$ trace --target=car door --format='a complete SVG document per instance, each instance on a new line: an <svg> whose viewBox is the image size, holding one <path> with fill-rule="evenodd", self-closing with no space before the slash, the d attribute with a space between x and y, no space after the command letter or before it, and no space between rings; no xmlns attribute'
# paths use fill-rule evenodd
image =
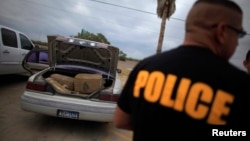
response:
<svg viewBox="0 0 250 141"><path fill-rule="evenodd" d="M20 46L21 49L20 50L20 55L19 62L22 62L24 58L29 51L33 49L34 46L31 42L24 34L20 33L19 32Z"/></svg>
<svg viewBox="0 0 250 141"><path fill-rule="evenodd" d="M20 61L20 55L18 45L18 36L15 31L2 27L1 30L1 41L0 58L1 67L0 74L8 74L15 73L19 72L21 68ZM18 63L20 67L17 67Z"/></svg>
<svg viewBox="0 0 250 141"><path fill-rule="evenodd" d="M23 68L32 74L36 73L36 72L40 71L49 67L49 61L48 50L46 49L39 48L35 48L32 50L27 54L26 55L23 60L22 63Z"/></svg>

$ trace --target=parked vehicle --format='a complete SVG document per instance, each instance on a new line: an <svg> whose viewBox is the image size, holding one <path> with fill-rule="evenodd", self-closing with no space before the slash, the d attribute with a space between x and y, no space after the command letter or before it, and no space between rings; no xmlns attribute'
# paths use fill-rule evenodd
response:
<svg viewBox="0 0 250 141"><path fill-rule="evenodd" d="M120 94L122 88L121 81L119 77L117 69L119 49L113 46L101 43L76 38L59 36L48 36L48 50L40 49L33 49L25 58L23 62L24 68L33 73L29 78L27 82L26 89L21 97L21 108L26 111L38 113L57 117L103 122L110 122L113 120L113 116L117 100Z"/></svg>
<svg viewBox="0 0 250 141"><path fill-rule="evenodd" d="M27 73L27 72L22 66L22 61L27 53L32 49L34 48L34 45L30 39L25 34L21 32L6 26L0 25L0 75L5 74L25 73Z"/></svg>

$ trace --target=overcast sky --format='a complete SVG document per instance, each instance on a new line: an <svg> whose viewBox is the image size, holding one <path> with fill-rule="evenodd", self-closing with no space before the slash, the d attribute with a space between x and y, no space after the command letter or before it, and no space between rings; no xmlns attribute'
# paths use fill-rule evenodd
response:
<svg viewBox="0 0 250 141"><path fill-rule="evenodd" d="M140 59L155 54L159 35L161 20L156 14L157 0L0 0L0 24L19 30L29 36L31 39L36 40L47 41L47 35L61 35L68 36L75 35L83 29L84 29L92 33L103 33L112 45L119 47L129 57ZM182 43L184 35L184 24L187 13L195 0L176 0L176 11L168 21L167 19L164 41L162 51L165 51L174 48ZM239 46L230 61L239 68L244 70L242 62L248 49L250 49L250 37L249 35L239 40ZM244 28L250 33L250 0L235 0L242 8L244 12Z"/></svg>

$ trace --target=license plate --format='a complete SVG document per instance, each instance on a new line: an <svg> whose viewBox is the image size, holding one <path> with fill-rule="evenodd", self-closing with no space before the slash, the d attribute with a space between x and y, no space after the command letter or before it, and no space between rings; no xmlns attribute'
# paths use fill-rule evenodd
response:
<svg viewBox="0 0 250 141"><path fill-rule="evenodd" d="M66 118L75 119L79 119L79 112L71 111L62 110L58 110L57 112L57 116L59 117Z"/></svg>

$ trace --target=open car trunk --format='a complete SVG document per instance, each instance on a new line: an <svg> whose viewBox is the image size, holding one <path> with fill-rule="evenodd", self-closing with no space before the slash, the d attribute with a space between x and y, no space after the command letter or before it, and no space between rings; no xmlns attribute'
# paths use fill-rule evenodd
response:
<svg viewBox="0 0 250 141"><path fill-rule="evenodd" d="M48 36L48 45L49 63L50 69L43 73L41 79L45 79L46 90L51 92L56 93L68 95L80 96L88 98L96 96L97 93L104 90L107 92L112 92L113 87L116 76L118 57L119 49L115 47L105 44L82 39L68 37L58 36Z"/></svg>
<svg viewBox="0 0 250 141"><path fill-rule="evenodd" d="M115 78L113 76L109 76L108 73L103 72L105 73L96 72L88 70L84 70L77 68L71 68L65 69L64 67L66 66L58 66L57 68L46 71L43 75L44 80L45 78L46 84L46 88L50 91L54 93L68 95L75 96L79 96L83 97L88 98L96 97L99 92L105 89L108 93L109 88L112 88L113 83Z"/></svg>

